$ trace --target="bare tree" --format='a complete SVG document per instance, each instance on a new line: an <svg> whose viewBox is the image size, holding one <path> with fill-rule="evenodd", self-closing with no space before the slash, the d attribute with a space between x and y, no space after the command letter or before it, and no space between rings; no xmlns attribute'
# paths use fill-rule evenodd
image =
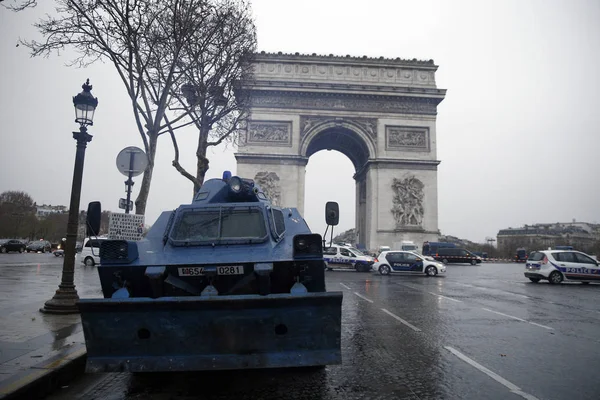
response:
<svg viewBox="0 0 600 400"><path fill-rule="evenodd" d="M179 148L172 124L167 123L173 143L175 155L172 164L181 174L192 182L195 194L202 184L209 166L209 161L206 155L209 146L215 146L225 141L235 141L237 133L243 129L249 116L249 108L248 99L240 89L241 83L252 80L252 56L256 49L256 32L248 2L244 0L218 0L213 2L214 7L200 30L196 31L191 40L185 43L181 52L181 63L186 66L183 84L179 87L172 86L171 108L182 111L189 123L195 126L198 131L198 141L196 149L197 164L195 173L187 172L179 162ZM166 72L168 63L158 70ZM164 74L158 79L165 80Z"/></svg>
<svg viewBox="0 0 600 400"><path fill-rule="evenodd" d="M0 2L2 6L13 11L22 11L27 8L32 8L38 5L36 0L10 0L6 1L4 0L0 0Z"/></svg>
<svg viewBox="0 0 600 400"><path fill-rule="evenodd" d="M169 110L173 88L180 86L180 81L189 73L181 55L186 45L196 37L198 31L202 31L214 8L211 0L57 0L57 15L49 15L35 24L44 39L43 41L26 41L20 42L31 49L32 56L47 56L54 52L58 53L65 48L72 48L79 54L69 65L86 66L100 60L106 60L113 64L129 95L136 124L148 158L148 165L144 173L139 194L135 202L137 214L144 214L150 189L159 135L178 128L177 123L183 123L184 113Z"/></svg>

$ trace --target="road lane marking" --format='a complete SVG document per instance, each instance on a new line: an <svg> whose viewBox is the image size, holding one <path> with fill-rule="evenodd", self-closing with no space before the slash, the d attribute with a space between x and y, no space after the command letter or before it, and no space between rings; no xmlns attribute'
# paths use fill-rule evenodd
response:
<svg viewBox="0 0 600 400"><path fill-rule="evenodd" d="M421 330L403 319L394 314L386 309L382 308L381 310L387 314L394 318L403 324L407 326L417 332L421 332Z"/></svg>
<svg viewBox="0 0 600 400"><path fill-rule="evenodd" d="M351 288L346 285L342 283L340 283L340 285L348 290L351 290Z"/></svg>
<svg viewBox="0 0 600 400"><path fill-rule="evenodd" d="M447 299L453 301L462 303L462 301L435 293L431 292L425 292L432 295ZM398 283L398 285L413 289L414 290L423 292L424 290L408 285L404 284Z"/></svg>
<svg viewBox="0 0 600 400"><path fill-rule="evenodd" d="M463 301L459 300L445 296L431 292L426 292L428 293L435 296L449 300L456 302L458 302L463 303L461 302Z"/></svg>
<svg viewBox="0 0 600 400"><path fill-rule="evenodd" d="M537 326L550 330L554 330L554 328L533 322L510 315L506 314L496 311L485 308L481 308L484 310L500 315L517 320L519 321L528 323Z"/></svg>
<svg viewBox="0 0 600 400"><path fill-rule="evenodd" d="M355 295L371 303L373 303L373 300L370 299L356 292L354 292Z"/></svg>
<svg viewBox="0 0 600 400"><path fill-rule="evenodd" d="M453 348L448 346L443 347L460 359L484 373L494 380L501 384L507 388L513 393L525 399L530 400L540 400L534 396L524 392L519 387L490 370Z"/></svg>
<svg viewBox="0 0 600 400"><path fill-rule="evenodd" d="M521 294L496 288L484 286L480 286L461 283L457 282L452 282L456 284L463 286L481 290L492 291L500 292L506 294L515 296L527 299L530 299L530 297L526 295Z"/></svg>

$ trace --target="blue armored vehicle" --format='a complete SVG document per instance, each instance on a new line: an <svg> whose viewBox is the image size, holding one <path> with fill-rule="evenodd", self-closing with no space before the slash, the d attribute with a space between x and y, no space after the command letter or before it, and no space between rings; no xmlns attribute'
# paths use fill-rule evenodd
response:
<svg viewBox="0 0 600 400"><path fill-rule="evenodd" d="M341 315L342 292L326 292L321 235L312 233L296 208L276 208L253 181L225 174L223 179L210 179L203 184L192 203L162 214L142 241L106 240L101 244L98 270L104 299L80 299L79 304L87 349L87 372L129 371L133 372L176 371L315 366L341 363ZM99 206L96 211L88 214L88 227L97 232L99 224ZM328 224L336 225L337 209L325 211Z"/></svg>

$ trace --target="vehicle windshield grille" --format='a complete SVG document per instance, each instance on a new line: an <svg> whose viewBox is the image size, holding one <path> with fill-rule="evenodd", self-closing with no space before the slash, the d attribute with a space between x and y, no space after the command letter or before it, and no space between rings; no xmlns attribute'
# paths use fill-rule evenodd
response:
<svg viewBox="0 0 600 400"><path fill-rule="evenodd" d="M200 210L196 209L183 211L175 223L171 232L171 238L174 242L185 243L187 244L196 242L200 243L205 242L235 241L256 240L264 240L267 234L263 214L259 208L242 208L220 207Z"/></svg>

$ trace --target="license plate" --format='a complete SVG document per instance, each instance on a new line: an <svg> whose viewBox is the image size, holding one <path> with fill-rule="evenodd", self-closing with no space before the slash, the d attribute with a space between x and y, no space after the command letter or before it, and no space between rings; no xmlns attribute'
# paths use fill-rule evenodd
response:
<svg viewBox="0 0 600 400"><path fill-rule="evenodd" d="M180 267L182 268L178 268L178 272L179 276L200 276L204 275L204 267Z"/></svg>
<svg viewBox="0 0 600 400"><path fill-rule="evenodd" d="M243 265L234 265L230 266L216 266L216 275L244 275L244 270ZM206 268L202 267L179 267L178 270L178 276L201 276L205 275ZM207 270L211 271L215 271L215 267L211 267Z"/></svg>
<svg viewBox="0 0 600 400"><path fill-rule="evenodd" d="M242 265L234 265L232 266L219 266L216 268L217 272L217 275L239 275L244 274L244 269Z"/></svg>

